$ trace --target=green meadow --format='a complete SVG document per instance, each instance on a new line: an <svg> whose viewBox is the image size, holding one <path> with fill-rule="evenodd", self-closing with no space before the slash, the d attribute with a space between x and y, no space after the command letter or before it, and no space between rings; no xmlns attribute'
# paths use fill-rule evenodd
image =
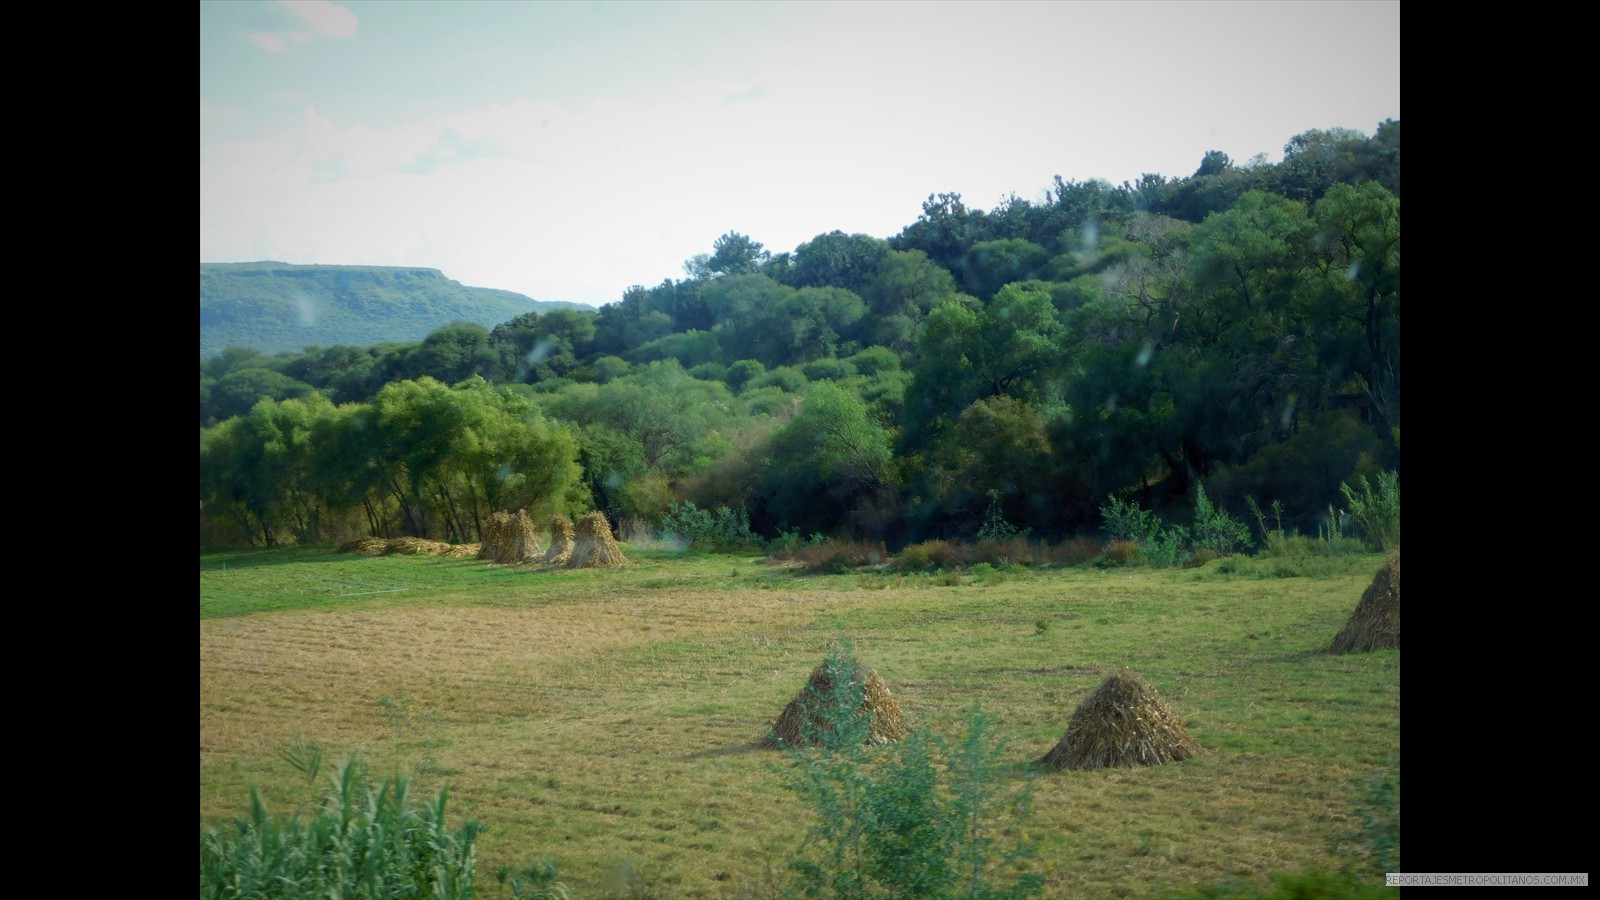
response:
<svg viewBox="0 0 1600 900"><path fill-rule="evenodd" d="M995 720L1005 779L1031 795L1030 811L1002 837L1033 844L1046 897L1140 897L1226 882L1265 887L1275 873L1366 869L1362 805L1373 780L1399 766L1400 653L1323 654L1385 559L1377 554L1301 559L1225 557L1194 568L990 568L908 575L882 570L810 576L752 555L654 553L625 546L626 569L575 570L496 566L468 558L345 555L308 547L200 555L200 826L223 825L244 813L253 787L276 816L310 811L321 789L293 765L311 751L408 777L419 797L448 787L450 822L481 821L487 828L477 840L479 896L496 896L495 869L549 858L574 897L755 898L778 896L815 813L794 790L796 759L757 744L836 641L844 640L884 678L911 726L955 738L974 703ZM1204 751L1197 759L1150 768L1055 772L1036 763L1062 736L1074 709L1111 673L1126 667L1156 687Z"/></svg>

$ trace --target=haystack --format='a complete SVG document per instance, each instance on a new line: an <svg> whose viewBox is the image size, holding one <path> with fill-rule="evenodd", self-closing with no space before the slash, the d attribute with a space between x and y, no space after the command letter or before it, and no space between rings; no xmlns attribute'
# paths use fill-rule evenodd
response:
<svg viewBox="0 0 1600 900"><path fill-rule="evenodd" d="M577 526L574 545L566 566L574 568L607 567L624 566L626 562L612 534L609 521L601 511L591 511L583 516Z"/></svg>
<svg viewBox="0 0 1600 900"><path fill-rule="evenodd" d="M829 706L837 701L836 684L828 663L824 662L813 669L806 685L782 712L763 745L770 747L819 746L822 738L833 727L826 715ZM907 732L899 704L884 681L873 668L862 665L849 658L839 668L850 673L851 693L858 689L863 699L858 712L871 716L866 743L883 744L903 739Z"/></svg>
<svg viewBox="0 0 1600 900"><path fill-rule="evenodd" d="M504 512L495 512L483 530L483 541L476 558L511 565L536 562L542 552L536 538L532 521L525 511L519 509L515 514Z"/></svg>
<svg viewBox="0 0 1600 900"><path fill-rule="evenodd" d="M1397 552L1376 574L1347 623L1326 649L1332 653L1363 652L1381 649L1400 649L1400 558Z"/></svg>
<svg viewBox="0 0 1600 900"><path fill-rule="evenodd" d="M553 518L551 528L552 534L550 544L541 562L550 565L566 565L574 549L574 527L571 521L564 516L558 515Z"/></svg>
<svg viewBox="0 0 1600 900"><path fill-rule="evenodd" d="M1178 716L1167 706L1154 687L1132 672L1125 670L1109 676L1074 712L1064 736L1040 761L1057 769L1090 770L1109 767L1127 767L1160 764L1187 759L1199 755L1201 749L1188 733Z"/></svg>

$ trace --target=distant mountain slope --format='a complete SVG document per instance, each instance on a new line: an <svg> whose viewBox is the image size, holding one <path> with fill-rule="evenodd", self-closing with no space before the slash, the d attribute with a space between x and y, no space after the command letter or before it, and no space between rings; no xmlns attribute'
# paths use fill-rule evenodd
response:
<svg viewBox="0 0 1600 900"><path fill-rule="evenodd" d="M352 344L365 347L380 343L420 341L435 329L456 321L476 322L490 328L527 313L561 308L593 309L583 304L558 301L537 301L512 291L464 286L432 268L328 265L297 265L269 262L200 264L200 358L216 355L229 346L244 346L266 353L301 350L310 345Z"/></svg>

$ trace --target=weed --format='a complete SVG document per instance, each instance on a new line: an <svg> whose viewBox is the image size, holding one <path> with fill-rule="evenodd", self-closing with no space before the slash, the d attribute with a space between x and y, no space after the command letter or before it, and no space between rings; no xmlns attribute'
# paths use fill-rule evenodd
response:
<svg viewBox="0 0 1600 900"><path fill-rule="evenodd" d="M1349 506L1350 514L1362 528L1368 543L1375 550L1387 553L1400 545L1400 492L1397 472L1389 471L1378 474L1376 486L1364 475L1353 485L1349 483L1341 484L1341 491Z"/></svg>
<svg viewBox="0 0 1600 900"><path fill-rule="evenodd" d="M360 898L419 896L464 900L473 896L475 841L483 826L470 821L457 831L445 826L446 791L441 790L432 803L413 803L406 778L387 779L375 787L355 761L342 763L316 814L303 821L297 815L286 821L270 816L256 789L251 790L248 817L235 819L232 830L212 829L200 834L200 896L217 900L252 897L329 896ZM286 894L288 884L297 889Z"/></svg>
<svg viewBox="0 0 1600 900"><path fill-rule="evenodd" d="M1215 506L1206 495L1203 484L1197 482L1194 501L1193 544L1197 549L1207 550L1219 557L1250 548L1254 542L1246 525L1223 509Z"/></svg>
<svg viewBox="0 0 1600 900"><path fill-rule="evenodd" d="M889 760L873 761L859 744L838 747L818 754L797 754L794 788L818 818L792 865L795 895L811 898L921 897L932 898L1023 898L1039 895L1043 882L1030 868L1035 848L1003 826L1020 822L1028 814L1030 798L1026 784L1003 784L999 763L1005 742L993 738L993 719L975 705L968 711L966 734L952 745L920 730L907 737Z"/></svg>

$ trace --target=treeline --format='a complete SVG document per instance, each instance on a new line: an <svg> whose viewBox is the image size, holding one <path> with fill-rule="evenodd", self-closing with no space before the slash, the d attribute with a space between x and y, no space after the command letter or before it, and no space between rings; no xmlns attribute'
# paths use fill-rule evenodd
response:
<svg viewBox="0 0 1600 900"><path fill-rule="evenodd" d="M1370 137L1349 130L1312 131L1290 140L1283 163L1240 165L1213 151L1190 178L1142 177L1137 184L1057 181L1040 202L1012 197L990 212L966 208L958 195L930 196L919 219L890 240L831 232L778 255L735 231L686 263L686 279L632 289L596 313L568 310L522 316L492 328L456 323L417 343L317 348L272 357L235 347L201 363L202 540L329 540L359 531L473 541L493 508L601 508L612 519L658 524L674 500L744 509L758 533L803 532L901 542L973 535L986 511L1044 536L1093 531L1108 496L1182 508L1197 481L1216 503L1242 513L1248 498L1281 502L1290 525L1311 529L1348 479L1399 468L1399 122L1387 121Z"/></svg>

